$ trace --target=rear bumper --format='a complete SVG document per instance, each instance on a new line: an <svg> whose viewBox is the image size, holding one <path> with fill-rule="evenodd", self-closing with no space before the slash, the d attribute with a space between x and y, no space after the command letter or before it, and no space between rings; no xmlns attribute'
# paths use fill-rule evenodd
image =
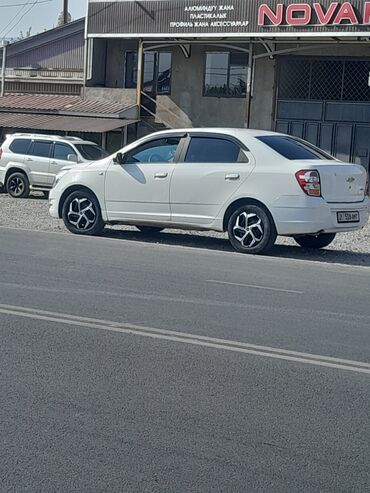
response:
<svg viewBox="0 0 370 493"><path fill-rule="evenodd" d="M275 203L271 210L276 226L279 235L291 236L303 234L316 234L320 232L331 233L335 233L355 231L364 228L369 221L370 203L368 197L362 203L327 203L321 198L310 198L304 199L304 203L294 205L289 203L289 198L287 196L285 205L279 198L279 203ZM337 212L345 212L348 211L359 211L360 221L356 223L338 223L337 216Z"/></svg>

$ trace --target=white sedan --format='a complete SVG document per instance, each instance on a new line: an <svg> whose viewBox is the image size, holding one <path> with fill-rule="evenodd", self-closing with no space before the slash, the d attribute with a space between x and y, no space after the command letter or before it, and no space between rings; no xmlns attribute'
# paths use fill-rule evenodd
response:
<svg viewBox="0 0 370 493"><path fill-rule="evenodd" d="M100 233L106 224L126 224L135 225L144 232L156 233L168 228L227 231L232 246L239 252L257 254L267 252L273 245L278 235L293 237L301 247L321 248L330 244L338 233L357 230L366 226L369 216L368 180L365 168L360 165L341 162L309 143L288 135L256 130L218 128L214 129L190 129L159 132L145 137L126 147L119 153L88 165L78 165L59 174L50 195L50 214L56 218L63 218L66 227L73 233L88 235Z"/></svg>

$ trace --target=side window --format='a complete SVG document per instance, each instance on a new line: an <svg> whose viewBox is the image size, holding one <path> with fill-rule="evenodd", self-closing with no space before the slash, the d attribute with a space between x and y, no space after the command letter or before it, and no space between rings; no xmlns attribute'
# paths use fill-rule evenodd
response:
<svg viewBox="0 0 370 493"><path fill-rule="evenodd" d="M132 150L125 155L125 163L129 164L140 163L172 163L174 160L178 145L180 141L180 137L171 137L167 138L158 139L146 143Z"/></svg>
<svg viewBox="0 0 370 493"><path fill-rule="evenodd" d="M240 146L233 142L226 139L214 137L192 137L186 155L185 162L192 163L227 163L246 162L248 161L241 149Z"/></svg>
<svg viewBox="0 0 370 493"><path fill-rule="evenodd" d="M63 160L67 161L68 159L68 155L72 155L77 156L76 153L73 148L66 144L62 143L55 143L54 146L54 159Z"/></svg>
<svg viewBox="0 0 370 493"><path fill-rule="evenodd" d="M30 148L29 155L48 158L50 157L52 142L44 141L34 141Z"/></svg>
<svg viewBox="0 0 370 493"><path fill-rule="evenodd" d="M16 154L27 154L31 143L31 139L15 139L10 145L9 147L10 151Z"/></svg>

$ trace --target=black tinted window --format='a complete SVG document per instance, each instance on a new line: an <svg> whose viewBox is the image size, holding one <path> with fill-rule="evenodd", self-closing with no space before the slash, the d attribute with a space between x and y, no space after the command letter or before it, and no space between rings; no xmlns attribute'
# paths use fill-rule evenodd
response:
<svg viewBox="0 0 370 493"><path fill-rule="evenodd" d="M96 161L104 158L108 156L108 154L104 149L97 145L91 144L75 144L76 147L84 159L92 161Z"/></svg>
<svg viewBox="0 0 370 493"><path fill-rule="evenodd" d="M9 148L13 153L20 154L27 154L31 141L30 139L16 139L10 144Z"/></svg>
<svg viewBox="0 0 370 493"><path fill-rule="evenodd" d="M39 157L50 157L51 148L52 144L51 142L43 141L34 141L29 152L29 155L31 155Z"/></svg>
<svg viewBox="0 0 370 493"><path fill-rule="evenodd" d="M316 160L333 159L333 157L312 145L295 138L287 136L276 136L273 135L269 136L261 136L257 138L282 156L290 160Z"/></svg>
<svg viewBox="0 0 370 493"><path fill-rule="evenodd" d="M173 163L180 139L179 137L156 139L155 141L151 141L140 146L126 154L125 162L129 164L138 163Z"/></svg>
<svg viewBox="0 0 370 493"><path fill-rule="evenodd" d="M76 156L76 154L72 147L66 144L60 143L55 143L54 148L54 158L57 159L64 160L68 160L68 155L72 155Z"/></svg>
<svg viewBox="0 0 370 493"><path fill-rule="evenodd" d="M191 163L234 163L239 161L239 156L241 151L239 145L231 141L222 138L200 137L192 137L186 156L185 161Z"/></svg>

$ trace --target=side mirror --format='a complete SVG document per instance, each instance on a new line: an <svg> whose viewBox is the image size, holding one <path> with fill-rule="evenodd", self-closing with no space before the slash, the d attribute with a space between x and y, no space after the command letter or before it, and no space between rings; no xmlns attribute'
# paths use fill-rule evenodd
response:
<svg viewBox="0 0 370 493"><path fill-rule="evenodd" d="M114 163L116 164L123 165L125 161L124 156L121 152L118 152L113 160Z"/></svg>
<svg viewBox="0 0 370 493"><path fill-rule="evenodd" d="M72 162L77 163L78 161L78 159L76 155L74 154L70 154L67 156L67 160L70 162Z"/></svg>

